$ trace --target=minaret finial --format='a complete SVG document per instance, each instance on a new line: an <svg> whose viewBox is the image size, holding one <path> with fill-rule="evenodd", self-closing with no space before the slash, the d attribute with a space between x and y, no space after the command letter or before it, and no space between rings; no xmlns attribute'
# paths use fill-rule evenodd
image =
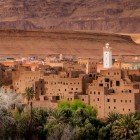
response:
<svg viewBox="0 0 140 140"><path fill-rule="evenodd" d="M109 45L111 44L107 43L106 44L106 48L109 48Z"/></svg>

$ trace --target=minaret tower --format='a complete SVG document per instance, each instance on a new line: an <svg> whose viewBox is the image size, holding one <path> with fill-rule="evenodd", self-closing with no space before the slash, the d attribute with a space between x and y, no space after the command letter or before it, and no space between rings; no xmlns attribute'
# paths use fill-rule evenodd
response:
<svg viewBox="0 0 140 140"><path fill-rule="evenodd" d="M107 43L103 49L103 67L108 69L112 67L112 49L109 45L109 43Z"/></svg>

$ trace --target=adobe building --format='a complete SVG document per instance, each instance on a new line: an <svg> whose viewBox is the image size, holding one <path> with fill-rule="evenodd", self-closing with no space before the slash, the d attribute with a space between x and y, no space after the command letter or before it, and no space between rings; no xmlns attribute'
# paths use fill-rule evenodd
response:
<svg viewBox="0 0 140 140"><path fill-rule="evenodd" d="M40 64L38 60L35 62L28 62L17 65L13 71L10 67L6 68L6 72L0 71L0 78L10 80L7 86L2 87L4 91L8 91L12 90L17 93L22 94L25 92L26 87L33 87L35 92L35 97L33 101L33 105L37 107L45 107L56 108L59 101L65 100L72 101L78 99L87 104L98 109L98 116L101 118L107 117L108 113L114 111L124 114L131 112L140 111L140 69L133 69L123 68L126 62L122 60L118 60L116 61L112 59L112 50L108 43L106 45L103 52L103 62L93 58L81 58L77 60L64 60L64 56L60 55L57 59L57 57L46 59L46 64ZM137 66L140 64L137 62Z"/></svg>
<svg viewBox="0 0 140 140"><path fill-rule="evenodd" d="M42 106L48 106L53 108L57 106L57 103L61 100L74 101L72 100L78 99L86 103L87 104L89 103L89 99L87 93L86 95L87 84L88 84L93 80L93 76L89 75L85 75L82 71L78 71L72 70L67 72L63 71L62 71L58 74L57 75L55 74L44 75L43 79L41 79L37 82L35 83L35 87L36 97L34 103L35 106L37 106L41 103Z"/></svg>
<svg viewBox="0 0 140 140"><path fill-rule="evenodd" d="M84 70L86 74L93 73L97 72L97 62L100 60L93 58L79 58L78 60L78 64L79 64L84 68L86 68Z"/></svg>
<svg viewBox="0 0 140 140"><path fill-rule="evenodd" d="M28 87L33 87L35 82L36 81L37 81L43 77L43 73L40 71L32 71L28 70L22 71L16 70L18 71L13 71L12 74L12 84L14 88L14 91L17 93L21 93L21 94L25 92L25 88Z"/></svg>
<svg viewBox="0 0 140 140"><path fill-rule="evenodd" d="M110 69L106 70L102 70L100 74L95 81L94 79L93 81L89 86L87 91L89 96L90 103L89 104L94 107L94 106L97 107L99 117L103 118L107 116L109 112L115 111L122 114L126 114L131 112L140 111L140 73L137 75L130 74L129 71L125 71L114 69ZM136 71L135 74L137 73Z"/></svg>

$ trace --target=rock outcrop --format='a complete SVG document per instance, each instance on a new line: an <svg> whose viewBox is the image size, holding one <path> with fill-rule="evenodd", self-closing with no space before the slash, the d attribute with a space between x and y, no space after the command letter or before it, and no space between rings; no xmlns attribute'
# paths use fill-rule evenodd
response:
<svg viewBox="0 0 140 140"><path fill-rule="evenodd" d="M63 29L70 30L91 30L99 32L103 32L134 33L140 33L139 22L140 24L140 0L0 0L0 28L13 29L33 30L36 29L60 29L65 30Z"/></svg>

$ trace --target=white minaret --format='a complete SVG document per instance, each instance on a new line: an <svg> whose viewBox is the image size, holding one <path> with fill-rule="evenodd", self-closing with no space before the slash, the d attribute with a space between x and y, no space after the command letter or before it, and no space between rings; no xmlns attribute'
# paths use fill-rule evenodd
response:
<svg viewBox="0 0 140 140"><path fill-rule="evenodd" d="M59 56L59 60L62 61L63 59L63 54L60 54Z"/></svg>
<svg viewBox="0 0 140 140"><path fill-rule="evenodd" d="M87 62L86 67L86 74L89 74L89 62Z"/></svg>
<svg viewBox="0 0 140 140"><path fill-rule="evenodd" d="M112 66L112 49L109 45L109 43L107 43L103 49L103 67L106 68L111 68Z"/></svg>

